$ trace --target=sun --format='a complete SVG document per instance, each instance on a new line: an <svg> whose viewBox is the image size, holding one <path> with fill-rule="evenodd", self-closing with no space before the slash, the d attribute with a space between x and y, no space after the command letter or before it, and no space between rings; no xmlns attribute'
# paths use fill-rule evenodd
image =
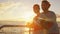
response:
<svg viewBox="0 0 60 34"><path fill-rule="evenodd" d="M23 15L25 17L23 17L26 22L32 21L35 15L34 13L28 12Z"/></svg>

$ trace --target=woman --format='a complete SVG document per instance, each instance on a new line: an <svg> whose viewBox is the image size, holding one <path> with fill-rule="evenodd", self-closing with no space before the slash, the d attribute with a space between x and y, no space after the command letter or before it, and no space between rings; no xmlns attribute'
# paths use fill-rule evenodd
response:
<svg viewBox="0 0 60 34"><path fill-rule="evenodd" d="M43 29L40 24L40 21L38 17L40 17L40 8L38 4L36 4L33 6L33 10L36 15L33 20L33 21L34 26L33 24L34 31L33 29L33 34L43 34Z"/></svg>
<svg viewBox="0 0 60 34"><path fill-rule="evenodd" d="M33 10L36 15L33 20L33 23L31 24L26 25L31 28L33 28L33 30L32 34L43 34L43 28L41 27L39 18L40 16L40 8L38 4L36 4L33 6Z"/></svg>

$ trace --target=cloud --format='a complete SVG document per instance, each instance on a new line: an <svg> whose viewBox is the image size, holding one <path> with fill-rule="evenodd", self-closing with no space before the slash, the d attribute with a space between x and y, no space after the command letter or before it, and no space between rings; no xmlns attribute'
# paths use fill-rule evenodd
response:
<svg viewBox="0 0 60 34"><path fill-rule="evenodd" d="M15 2L19 2L21 0L0 0L0 4L1 3L12 2L10 3Z"/></svg>
<svg viewBox="0 0 60 34"><path fill-rule="evenodd" d="M14 11L10 11L15 8L16 9L17 6L19 6L21 3L2 3L0 4L1 6L0 6L0 16L1 16L0 18L7 18L10 15L11 16L12 14L11 13ZM11 14L11 15L10 14Z"/></svg>
<svg viewBox="0 0 60 34"><path fill-rule="evenodd" d="M1 3L0 6L1 4L0 9L0 20L11 19L17 19L15 20L19 19L18 20L23 16L23 13L29 12L31 10L31 6L29 6L25 3L19 2L15 3L11 3L9 2L7 3Z"/></svg>

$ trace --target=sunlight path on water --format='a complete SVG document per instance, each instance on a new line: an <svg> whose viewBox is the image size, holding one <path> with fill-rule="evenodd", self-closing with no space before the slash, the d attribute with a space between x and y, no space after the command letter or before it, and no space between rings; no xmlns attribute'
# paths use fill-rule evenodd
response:
<svg viewBox="0 0 60 34"><path fill-rule="evenodd" d="M29 34L29 28L25 28L25 30L24 34Z"/></svg>

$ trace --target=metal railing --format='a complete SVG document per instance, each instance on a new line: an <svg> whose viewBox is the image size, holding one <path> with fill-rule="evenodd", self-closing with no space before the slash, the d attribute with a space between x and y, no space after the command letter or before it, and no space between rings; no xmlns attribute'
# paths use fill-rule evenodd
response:
<svg viewBox="0 0 60 34"><path fill-rule="evenodd" d="M26 25L4 25L0 27L0 30L5 27L26 27ZM29 27L29 32L28 30L29 34L31 34L32 31ZM0 32L1 33L2 33L4 32ZM60 30L60 27L59 28ZM60 32L60 31L59 30L59 32Z"/></svg>
<svg viewBox="0 0 60 34"><path fill-rule="evenodd" d="M5 27L26 27L26 25L4 25L0 27L0 29L4 28Z"/></svg>
<svg viewBox="0 0 60 34"><path fill-rule="evenodd" d="M5 27L26 27L26 25L2 25L0 28L0 30ZM28 30L29 34L32 34L30 33L31 31L29 27L29 32Z"/></svg>

